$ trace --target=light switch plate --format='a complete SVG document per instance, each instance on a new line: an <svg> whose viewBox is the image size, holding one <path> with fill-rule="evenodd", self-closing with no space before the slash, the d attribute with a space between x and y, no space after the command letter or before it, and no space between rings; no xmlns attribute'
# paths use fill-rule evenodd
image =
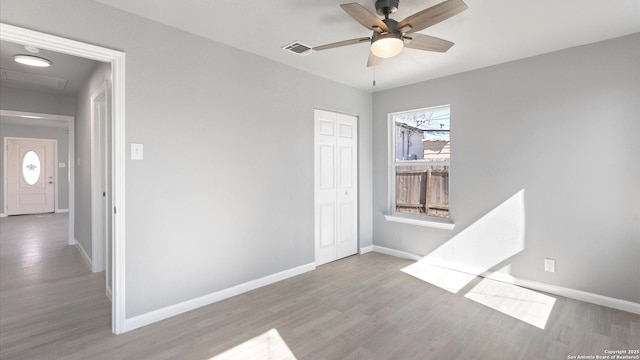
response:
<svg viewBox="0 0 640 360"><path fill-rule="evenodd" d="M143 160L143 144L135 143L131 143L131 160Z"/></svg>
<svg viewBox="0 0 640 360"><path fill-rule="evenodd" d="M67 165L63 162L60 162L58 166L60 167L58 168L65 168L66 166Z"/></svg>
<svg viewBox="0 0 640 360"><path fill-rule="evenodd" d="M544 261L544 267L546 272L555 272L555 261L554 259L546 258Z"/></svg>

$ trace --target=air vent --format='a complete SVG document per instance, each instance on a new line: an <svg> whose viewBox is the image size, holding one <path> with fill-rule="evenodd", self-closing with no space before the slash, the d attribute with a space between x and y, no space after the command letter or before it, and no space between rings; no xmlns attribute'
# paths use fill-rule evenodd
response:
<svg viewBox="0 0 640 360"><path fill-rule="evenodd" d="M304 56L308 55L312 53L312 48L299 42L296 41L292 43L284 46L283 45L282 49L289 52L302 56Z"/></svg>
<svg viewBox="0 0 640 360"><path fill-rule="evenodd" d="M65 88L68 80L56 78L14 71L4 69L0 69L1 79L12 82L25 83L33 85L38 85L50 88L61 90Z"/></svg>

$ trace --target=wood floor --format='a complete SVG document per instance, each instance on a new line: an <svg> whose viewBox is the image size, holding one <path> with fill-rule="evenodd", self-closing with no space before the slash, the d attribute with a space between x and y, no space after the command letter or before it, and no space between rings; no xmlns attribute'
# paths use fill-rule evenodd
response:
<svg viewBox="0 0 640 360"><path fill-rule="evenodd" d="M399 271L412 261L374 253L352 257L321 266L314 271L118 336L110 334L110 303L105 295L103 274L92 274L77 249L67 245L67 216L61 214L1 218L0 226L0 359L208 359L234 349L217 358L364 359L566 359L571 355L604 355L606 350L631 350L640 348L640 316L557 296L544 330L463 297L463 293L453 294ZM255 357L241 345L251 348L264 348L263 357Z"/></svg>

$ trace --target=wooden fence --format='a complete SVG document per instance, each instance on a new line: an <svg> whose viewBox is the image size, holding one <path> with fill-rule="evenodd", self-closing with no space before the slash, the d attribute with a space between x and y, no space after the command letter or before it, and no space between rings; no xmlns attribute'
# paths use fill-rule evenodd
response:
<svg viewBox="0 0 640 360"><path fill-rule="evenodd" d="M449 193L449 173L448 169L406 170L396 169L396 211L400 212L424 214L441 217L448 217Z"/></svg>

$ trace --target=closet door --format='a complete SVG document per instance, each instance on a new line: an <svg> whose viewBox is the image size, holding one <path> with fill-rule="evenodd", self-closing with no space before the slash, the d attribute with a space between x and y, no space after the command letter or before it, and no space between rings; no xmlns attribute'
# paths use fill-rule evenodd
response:
<svg viewBox="0 0 640 360"><path fill-rule="evenodd" d="M314 149L315 179L314 183L315 195L315 232L316 266L352 255L357 253L358 240L357 233L358 205L357 178L357 117L320 110L315 110L314 130L315 134Z"/></svg>

